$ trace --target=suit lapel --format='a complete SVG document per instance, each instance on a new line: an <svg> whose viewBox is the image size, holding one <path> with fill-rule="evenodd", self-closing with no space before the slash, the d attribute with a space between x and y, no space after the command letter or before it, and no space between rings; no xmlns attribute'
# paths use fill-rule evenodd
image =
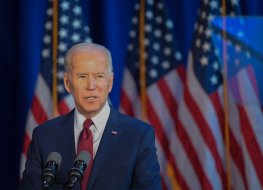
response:
<svg viewBox="0 0 263 190"><path fill-rule="evenodd" d="M117 116L117 112L113 109L111 107L111 112L108 120L98 149L94 160L93 163L92 169L91 171L87 189L92 189L93 183L94 183L97 176L104 164L112 149L118 140L121 135L121 132L119 128L118 127L116 120Z"/></svg>
<svg viewBox="0 0 263 190"><path fill-rule="evenodd" d="M61 167L64 167L65 169L69 169L72 167L73 167L75 157L76 157L75 149L74 130L74 111L73 109L61 122L61 124L58 129L57 134L61 149L62 159L62 163Z"/></svg>

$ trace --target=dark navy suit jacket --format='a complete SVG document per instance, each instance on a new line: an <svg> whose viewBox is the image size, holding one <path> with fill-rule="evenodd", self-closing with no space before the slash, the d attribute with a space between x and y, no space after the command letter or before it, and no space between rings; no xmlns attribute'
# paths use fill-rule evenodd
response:
<svg viewBox="0 0 263 190"><path fill-rule="evenodd" d="M158 164L155 145L154 132L153 128L149 125L136 119L126 116L111 108L110 116L108 120L98 149L94 160L87 188L89 190L113 190L136 189L146 189L157 190L161 189L159 164ZM63 189L62 184L66 182L67 178L68 172L73 166L74 161L76 157L74 135L74 109L69 114L55 118L38 127L34 130L26 164L26 166L20 186L20 190L40 190L42 187L41 174L48 156L52 152L57 152L61 154L62 158L61 165L56 175L56 179L52 190ZM80 190L80 184L76 183L75 189Z"/></svg>

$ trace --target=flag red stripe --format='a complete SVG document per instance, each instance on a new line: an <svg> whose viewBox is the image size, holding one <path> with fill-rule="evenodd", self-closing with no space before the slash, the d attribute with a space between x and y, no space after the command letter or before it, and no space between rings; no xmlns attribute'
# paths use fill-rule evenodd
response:
<svg viewBox="0 0 263 190"><path fill-rule="evenodd" d="M63 99L59 102L58 107L60 115L68 113L70 110L66 102L65 103L65 99Z"/></svg>
<svg viewBox="0 0 263 190"><path fill-rule="evenodd" d="M135 113L132 105L131 102L126 93L125 90L121 89L121 95L120 102L123 109L124 111L125 109L125 113L132 116L135 116Z"/></svg>
<svg viewBox="0 0 263 190"><path fill-rule="evenodd" d="M165 180L163 178L165 177L161 176L161 180L162 190L168 190L168 188L165 183Z"/></svg>
<svg viewBox="0 0 263 190"><path fill-rule="evenodd" d="M250 156L254 166L254 168L256 172L258 177L261 184L262 187L263 185L263 159L261 150L258 144L252 128L251 127L248 117L245 110L242 106L238 105L237 105L240 116L240 121L242 134Z"/></svg>
<svg viewBox="0 0 263 190"><path fill-rule="evenodd" d="M214 102L213 106L216 112L219 123L220 128L221 126L222 136L224 133L224 111L220 103L221 102L220 99L218 92L214 93L213 93L209 96L212 103L213 102Z"/></svg>
<svg viewBox="0 0 263 190"><path fill-rule="evenodd" d="M244 160L243 156L242 151L234 136L232 131L230 127L229 129L230 141L230 153L232 157L232 158L236 164L239 171L243 179L244 185L245 185L245 189L248 189L247 180L246 180L244 164ZM217 117L220 118L219 120L221 128L221 134L225 134L224 123L224 111L221 105L219 104L213 104L217 114ZM220 99L219 95L218 93L214 93L210 95L210 98L212 102L221 102Z"/></svg>
<svg viewBox="0 0 263 190"><path fill-rule="evenodd" d="M184 66L182 65L184 64L180 64L177 68L176 71L179 75L182 81L185 81L186 79L186 71Z"/></svg>
<svg viewBox="0 0 263 190"><path fill-rule="evenodd" d="M251 83L254 90L254 92L257 96L259 95L259 91L257 85L258 87L257 82L257 80L255 76L256 76L252 65L248 65L246 68L247 74L249 75L247 75L249 79L250 83Z"/></svg>
<svg viewBox="0 0 263 190"><path fill-rule="evenodd" d="M230 143L230 153L232 157L232 158L236 164L241 176L242 176L245 187L245 189L248 189L247 181L246 179L245 172L243 155L241 149L234 136L231 129L229 127ZM222 106L219 104L213 104L217 114L217 117L220 118L219 121L221 128L221 134L225 134L224 123L224 112ZM214 93L210 95L210 98L212 102L220 102L220 98L218 93Z"/></svg>
<svg viewBox="0 0 263 190"><path fill-rule="evenodd" d="M234 136L232 132L232 130L229 131L230 139L230 153L232 158L236 164L239 171L242 177L245 187L245 189L248 189L248 186L246 178L245 169L245 164L243 156L242 151Z"/></svg>
<svg viewBox="0 0 263 190"><path fill-rule="evenodd" d="M150 123L154 126L157 138L161 144L162 148L165 153L167 159L171 165L175 173L178 182L180 187L185 190L188 190L189 188L187 185L187 184L182 176L179 171L174 161L174 158L170 150L169 149L169 141L166 136L163 130L163 128L157 114L155 112L153 107L152 106L150 100L149 102L149 98L147 98L148 112L148 117L150 121Z"/></svg>
<svg viewBox="0 0 263 190"><path fill-rule="evenodd" d="M232 158L236 164L244 183L245 187L245 189L248 189L247 180L246 180L244 164L245 163L244 160L241 148L240 147L236 140L236 139L231 129L232 128L229 128L230 142L230 153ZM214 104L214 107L216 111L217 115L218 118L222 118L219 120L221 128L222 134L225 134L224 123L224 111L221 105L219 104ZM212 93L214 94L210 95L210 98L212 102L221 102L220 99L219 94L217 93Z"/></svg>
<svg viewBox="0 0 263 190"><path fill-rule="evenodd" d="M209 148L215 160L217 170L221 178L222 182L223 188L226 189L226 174L224 170L224 168L217 149L216 143L209 126L208 125L203 116L201 111L193 99L188 88L188 86L186 86L184 96L185 101L187 105L190 109L189 109L192 113L192 115L197 123L204 140ZM213 102L215 104L220 102Z"/></svg>
<svg viewBox="0 0 263 190"><path fill-rule="evenodd" d="M26 132L24 136L23 149L22 151L25 155L26 157L28 150L31 139L30 139L28 134Z"/></svg>
<svg viewBox="0 0 263 190"><path fill-rule="evenodd" d="M37 124L41 124L48 120L48 118L37 96L35 95L34 95L32 100L32 104L31 108L33 116Z"/></svg>
<svg viewBox="0 0 263 190"><path fill-rule="evenodd" d="M163 96L167 106L175 121L175 130L176 130L181 141L188 155L200 181L203 190L204 189L212 189L212 187L201 165L201 163L199 159L195 149L191 142L190 138L184 128L178 117L178 113L176 108L178 107L178 106L171 94L169 87L167 85L164 80L159 80L158 82L158 86L162 95Z"/></svg>

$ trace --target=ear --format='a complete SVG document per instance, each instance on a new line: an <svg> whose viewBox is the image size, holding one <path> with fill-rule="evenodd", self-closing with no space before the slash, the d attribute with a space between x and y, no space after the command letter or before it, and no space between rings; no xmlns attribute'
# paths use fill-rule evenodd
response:
<svg viewBox="0 0 263 190"><path fill-rule="evenodd" d="M112 72L109 77L109 87L108 92L110 93L112 89L113 85L113 82L114 76L113 72Z"/></svg>
<svg viewBox="0 0 263 190"><path fill-rule="evenodd" d="M64 84L65 88L69 94L70 93L71 93L70 87L69 74L68 73L64 73Z"/></svg>

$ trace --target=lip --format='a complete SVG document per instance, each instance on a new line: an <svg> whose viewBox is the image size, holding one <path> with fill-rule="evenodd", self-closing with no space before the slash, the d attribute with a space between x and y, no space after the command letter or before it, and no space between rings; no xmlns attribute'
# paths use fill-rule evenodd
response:
<svg viewBox="0 0 263 190"><path fill-rule="evenodd" d="M94 101L99 97L96 96L87 96L83 98L85 101L93 102Z"/></svg>

